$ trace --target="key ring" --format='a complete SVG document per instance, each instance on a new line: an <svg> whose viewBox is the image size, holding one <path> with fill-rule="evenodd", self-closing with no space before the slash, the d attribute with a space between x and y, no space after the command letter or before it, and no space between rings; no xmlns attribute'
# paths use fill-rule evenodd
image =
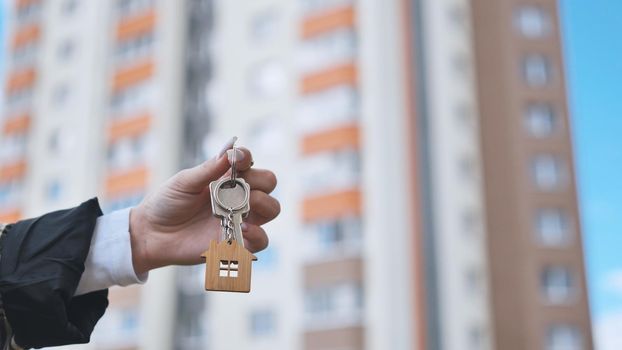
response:
<svg viewBox="0 0 622 350"><path fill-rule="evenodd" d="M233 154L231 168L231 177L230 179L234 186L237 178L237 168L236 170L237 164L237 147L234 145L232 149L233 150Z"/></svg>

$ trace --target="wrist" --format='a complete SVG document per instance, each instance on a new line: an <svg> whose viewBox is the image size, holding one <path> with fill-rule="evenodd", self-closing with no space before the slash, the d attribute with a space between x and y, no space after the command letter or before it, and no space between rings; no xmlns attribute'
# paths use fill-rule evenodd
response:
<svg viewBox="0 0 622 350"><path fill-rule="evenodd" d="M146 224L144 216L140 207L135 207L130 210L129 230L132 254L132 260L135 273L139 276L153 269L149 261L147 238L148 234L146 228Z"/></svg>

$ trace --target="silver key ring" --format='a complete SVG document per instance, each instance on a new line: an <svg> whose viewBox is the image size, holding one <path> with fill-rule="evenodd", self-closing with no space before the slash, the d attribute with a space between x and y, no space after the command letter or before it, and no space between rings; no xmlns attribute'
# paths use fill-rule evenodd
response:
<svg viewBox="0 0 622 350"><path fill-rule="evenodd" d="M237 147L234 145L232 149L233 150L233 154L231 168L231 176L230 180L233 182L235 182L237 178Z"/></svg>
<svg viewBox="0 0 622 350"><path fill-rule="evenodd" d="M231 179L223 178L218 182L214 188L216 192L214 196L216 202L220 207L233 212L243 209L248 203L250 199L250 191L248 185L243 180L235 178L236 179ZM221 187L226 184L232 182L232 189L239 185L244 191L244 199L241 203L234 207L230 207L223 203L218 195Z"/></svg>

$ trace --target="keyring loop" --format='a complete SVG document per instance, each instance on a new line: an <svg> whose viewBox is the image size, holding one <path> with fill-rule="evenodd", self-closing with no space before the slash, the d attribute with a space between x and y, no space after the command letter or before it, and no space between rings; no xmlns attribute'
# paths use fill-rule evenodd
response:
<svg viewBox="0 0 622 350"><path fill-rule="evenodd" d="M216 202L220 207L225 209L228 211L236 211L240 210L246 206L250 199L250 190L248 186L242 179L238 179L232 180L224 178L218 182L214 188L215 189L214 198ZM243 188L244 192L244 200L238 206L234 207L230 207L224 204L220 199L218 195L221 187L225 184L233 181L233 189L238 184Z"/></svg>
<svg viewBox="0 0 622 350"><path fill-rule="evenodd" d="M231 175L230 180L234 182L236 181L237 177L237 147L234 145L232 149L233 150L232 154L233 154L232 158L231 171Z"/></svg>

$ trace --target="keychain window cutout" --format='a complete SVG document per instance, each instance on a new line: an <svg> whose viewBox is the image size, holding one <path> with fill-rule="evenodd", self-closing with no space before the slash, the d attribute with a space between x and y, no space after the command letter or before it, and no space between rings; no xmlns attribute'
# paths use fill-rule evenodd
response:
<svg viewBox="0 0 622 350"><path fill-rule="evenodd" d="M238 277L239 265L238 261L232 260L231 261L227 260L220 260L219 277L225 277L236 278Z"/></svg>

